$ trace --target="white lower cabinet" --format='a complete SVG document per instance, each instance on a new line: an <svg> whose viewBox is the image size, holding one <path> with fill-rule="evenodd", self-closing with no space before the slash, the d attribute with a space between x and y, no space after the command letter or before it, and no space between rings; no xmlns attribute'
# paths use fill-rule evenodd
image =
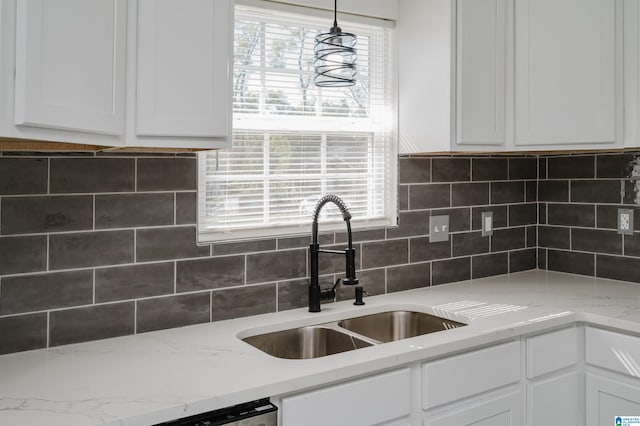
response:
<svg viewBox="0 0 640 426"><path fill-rule="evenodd" d="M618 380L608 379L587 373L586 382L586 426L601 426L616 425L614 419L619 416L633 416L640 417L640 379L636 385L624 383Z"/></svg>
<svg viewBox="0 0 640 426"><path fill-rule="evenodd" d="M572 327L525 338L526 354L526 376L527 380L526 391L527 418L529 426L546 426L552 424L579 426L583 425L583 406L580 395L581 378L577 368L579 360L579 343L578 331L576 327Z"/></svg>
<svg viewBox="0 0 640 426"><path fill-rule="evenodd" d="M380 374L303 393L281 398L281 422L283 426L368 426L381 424L386 425L402 425L396 420L409 416L411 409L411 376L409 367L395 371Z"/></svg>
<svg viewBox="0 0 640 426"><path fill-rule="evenodd" d="M588 327L585 331L586 363L586 426L596 426L615 425L615 418L619 416L631 416L640 417L640 338L612 331Z"/></svg>
<svg viewBox="0 0 640 426"><path fill-rule="evenodd" d="M281 424L285 426L518 426L544 426L557 425L580 426L614 426L616 416L640 416L640 337L587 326L573 326L525 336L518 339L433 360L416 361L389 372L376 374L321 388L280 397Z"/></svg>
<svg viewBox="0 0 640 426"><path fill-rule="evenodd" d="M520 381L520 340L498 345L427 363L422 366L422 408L426 410L476 395Z"/></svg>
<svg viewBox="0 0 640 426"><path fill-rule="evenodd" d="M521 342L518 340L426 363L422 367L422 408L428 412L423 421L424 426L466 425L489 426L514 426L522 424L522 397L517 385L521 378ZM489 391L491 396L484 397Z"/></svg>
<svg viewBox="0 0 640 426"><path fill-rule="evenodd" d="M423 426L449 426L453 425L460 426L519 426L523 424L522 409L522 398L520 392L513 392L506 395L492 399L470 406L465 406L434 418L426 418L423 422Z"/></svg>
<svg viewBox="0 0 640 426"><path fill-rule="evenodd" d="M552 424L578 426L583 425L582 421L580 397L579 389L580 385L579 373L572 372L558 377L554 376L527 385L527 417L529 420L528 425L533 426L547 426Z"/></svg>

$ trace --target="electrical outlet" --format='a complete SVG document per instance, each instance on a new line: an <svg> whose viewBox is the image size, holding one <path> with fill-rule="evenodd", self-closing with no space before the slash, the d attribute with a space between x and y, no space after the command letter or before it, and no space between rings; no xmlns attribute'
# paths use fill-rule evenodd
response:
<svg viewBox="0 0 640 426"><path fill-rule="evenodd" d="M487 212L482 212L482 216L481 217L482 221L481 228L481 236L483 237L487 237L492 235L493 231L493 214L492 210Z"/></svg>
<svg viewBox="0 0 640 426"><path fill-rule="evenodd" d="M442 215L440 216L430 216L429 221L429 242L440 242L449 240L449 215Z"/></svg>
<svg viewBox="0 0 640 426"><path fill-rule="evenodd" d="M634 229L634 213L633 209L626 209L618 208L618 215L617 226L618 234L629 235L633 235Z"/></svg>

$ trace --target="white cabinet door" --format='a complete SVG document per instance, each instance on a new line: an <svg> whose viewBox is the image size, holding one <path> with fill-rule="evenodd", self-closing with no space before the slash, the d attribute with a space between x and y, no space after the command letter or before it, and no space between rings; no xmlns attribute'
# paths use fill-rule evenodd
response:
<svg viewBox="0 0 640 426"><path fill-rule="evenodd" d="M17 2L15 85L15 124L20 125L111 135L124 135L126 50L126 9L124 0L58 0L54 1L30 0Z"/></svg>
<svg viewBox="0 0 640 426"><path fill-rule="evenodd" d="M458 355L422 364L422 408L426 410L463 399L518 382L521 378L520 353L520 341L514 341L487 348L468 352Z"/></svg>
<svg viewBox="0 0 640 426"><path fill-rule="evenodd" d="M231 126L231 72L233 28L233 0L138 0L137 57L136 135L184 138L229 138ZM144 145L143 140L135 142Z"/></svg>
<svg viewBox="0 0 640 426"><path fill-rule="evenodd" d="M561 148L580 145L580 148L621 146L622 140L622 3L617 0L515 0L515 73L516 77L515 108L515 144L524 147L545 146Z"/></svg>
<svg viewBox="0 0 640 426"><path fill-rule="evenodd" d="M455 51L453 27L455 18L455 3L450 0L398 0L398 19L396 27L396 36L398 52L398 116L399 150L400 154L451 150L453 98L452 55Z"/></svg>
<svg viewBox="0 0 640 426"><path fill-rule="evenodd" d="M506 60L506 5L506 0L458 0L457 9L456 113L456 136L455 141L457 145L492 145L503 146L505 142Z"/></svg>
<svg viewBox="0 0 640 426"><path fill-rule="evenodd" d="M405 417L411 413L411 387L410 368L399 370L355 380L349 382L283 398L281 402L281 418L283 426L370 426Z"/></svg>
<svg viewBox="0 0 640 426"><path fill-rule="evenodd" d="M633 416L640 417L640 380L636 386L607 379L587 373L586 382L586 426L607 426L616 424L614 420L616 416Z"/></svg>
<svg viewBox="0 0 640 426"><path fill-rule="evenodd" d="M526 377L530 379L562 369L574 366L577 364L579 357L578 350L579 346L578 341L578 332L576 327L571 327L526 338Z"/></svg>
<svg viewBox="0 0 640 426"><path fill-rule="evenodd" d="M424 426L501 426L519 426L523 425L521 392L515 392L510 394L475 405L471 406L466 406L435 418L428 418L423 421ZM552 424L561 424L559 423L549 423Z"/></svg>
<svg viewBox="0 0 640 426"><path fill-rule="evenodd" d="M554 424L570 426L581 426L583 422L581 413L582 409L580 402L580 381L578 373L572 373L561 376L549 378L527 385L527 416L529 420L528 425L533 426L546 426Z"/></svg>
<svg viewBox="0 0 640 426"><path fill-rule="evenodd" d="M398 0L397 40L399 61L399 140L400 153L411 153L462 150L494 149L502 150L505 142L506 68L507 36L507 0Z"/></svg>

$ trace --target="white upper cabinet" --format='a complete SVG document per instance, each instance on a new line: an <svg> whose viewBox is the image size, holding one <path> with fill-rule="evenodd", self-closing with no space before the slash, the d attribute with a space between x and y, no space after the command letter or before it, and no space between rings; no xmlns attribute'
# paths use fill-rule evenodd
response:
<svg viewBox="0 0 640 426"><path fill-rule="evenodd" d="M477 150L492 151L610 148L622 147L623 142L623 18L623 0L399 0L398 16L399 86L399 119L400 153Z"/></svg>
<svg viewBox="0 0 640 426"><path fill-rule="evenodd" d="M401 153L490 149L499 151L505 142L507 24L508 0L399 0L397 31L399 59L399 128Z"/></svg>
<svg viewBox="0 0 640 426"><path fill-rule="evenodd" d="M110 147L186 149L211 149L231 146L233 7L233 0L1 0L0 11L0 138L35 140Z"/></svg>
<svg viewBox="0 0 640 426"><path fill-rule="evenodd" d="M204 0L138 0L137 59L136 136L226 138L230 133L231 98L230 81L233 17L232 2Z"/></svg>
<svg viewBox="0 0 640 426"><path fill-rule="evenodd" d="M520 146L565 145L574 146L579 144L583 148L595 147L620 146L622 139L622 24L622 4L615 0L515 0L515 46L516 104L515 143Z"/></svg>
<svg viewBox="0 0 640 426"><path fill-rule="evenodd" d="M15 84L15 125L22 125L112 135L122 135L124 131L125 108L126 12L125 2L121 0L58 0L54 1L30 0L17 2Z"/></svg>
<svg viewBox="0 0 640 426"><path fill-rule="evenodd" d="M506 0L457 0L457 21L456 94L456 124L455 141L456 145L505 145L506 55Z"/></svg>
<svg viewBox="0 0 640 426"><path fill-rule="evenodd" d="M640 5L638 0L624 0L624 107L625 111L624 122L624 143L625 147L636 147L640 146L640 98L639 94L640 82Z"/></svg>

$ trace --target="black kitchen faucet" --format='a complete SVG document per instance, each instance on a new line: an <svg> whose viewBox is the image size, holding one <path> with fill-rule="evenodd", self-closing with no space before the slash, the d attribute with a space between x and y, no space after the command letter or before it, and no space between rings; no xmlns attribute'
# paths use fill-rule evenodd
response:
<svg viewBox="0 0 640 426"><path fill-rule="evenodd" d="M342 279L343 285L356 286L359 282L356 277L355 266L355 250L352 243L352 234L350 221L351 216L344 202L337 195L324 195L317 203L313 214L312 231L312 241L310 245L310 263L311 275L309 289L309 312L321 312L320 305L322 301L335 299L336 294L335 290L341 279L338 279L332 288L325 289L321 289L318 282L318 270L319 252L344 255L346 259L346 264L345 277ZM322 208L329 202L334 203L340 210L347 227L348 241L348 247L344 250L337 250L321 249L318 242L318 217ZM362 295L363 291L361 287L356 287L356 305L364 304L362 301Z"/></svg>

